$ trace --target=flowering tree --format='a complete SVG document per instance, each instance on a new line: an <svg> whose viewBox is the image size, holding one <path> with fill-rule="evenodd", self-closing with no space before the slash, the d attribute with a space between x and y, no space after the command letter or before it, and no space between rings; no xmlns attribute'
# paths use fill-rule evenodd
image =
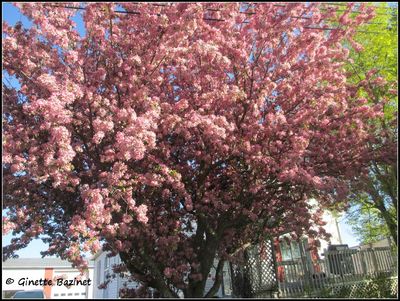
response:
<svg viewBox="0 0 400 301"><path fill-rule="evenodd" d="M334 10L320 10L317 4L291 3L276 5L272 3L244 7L239 4L176 4L172 5L91 3L85 6L83 13L86 35L80 37L71 18L77 10L66 4L25 4L16 4L35 25L28 29L3 23L3 67L20 82L20 89L4 85L3 142L4 205L9 215L3 221L5 230L22 234L4 249L5 256L11 256L15 250L25 247L31 239L41 236L50 246L45 255L57 254L80 267L86 266L81 251L97 252L104 242L104 249L120 255L127 270L145 287L153 287L164 297L176 297L180 289L186 297L213 296L220 285L223 262L234 260L247 245L267 237L289 232L295 237L305 233L316 238L324 236L321 208L335 203L346 195L346 182L356 174L364 172L371 155L367 146L373 125L367 121L382 113L382 103L367 104L357 97L353 84L347 83L344 68L350 50L341 45L343 38L358 46L351 38L357 25L371 18L372 11L361 6L355 19L349 16L352 3L340 17L338 29L321 30L324 20L337 16ZM214 257L218 259L216 281L209 292L203 291ZM313 213L306 200L310 197L318 198L320 209Z"/></svg>

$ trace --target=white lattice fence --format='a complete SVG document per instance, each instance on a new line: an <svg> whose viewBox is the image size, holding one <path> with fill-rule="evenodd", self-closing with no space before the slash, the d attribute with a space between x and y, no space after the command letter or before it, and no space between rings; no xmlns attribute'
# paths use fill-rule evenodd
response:
<svg viewBox="0 0 400 301"><path fill-rule="evenodd" d="M342 284L336 284L328 289L328 287L323 290L319 292L315 292L309 297L320 298L328 297L347 298L382 298L397 297L398 278L397 277L381 278L373 278L361 281L344 283Z"/></svg>
<svg viewBox="0 0 400 301"><path fill-rule="evenodd" d="M233 289L234 295L238 297L271 297L278 288L275 263L275 257L272 241L265 241L263 245L258 245L248 248L245 253L246 261L242 266L235 265L231 265Z"/></svg>

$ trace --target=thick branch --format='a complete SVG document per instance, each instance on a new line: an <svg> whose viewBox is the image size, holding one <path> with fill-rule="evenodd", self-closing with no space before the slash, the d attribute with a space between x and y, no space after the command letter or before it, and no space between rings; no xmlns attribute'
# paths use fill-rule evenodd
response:
<svg viewBox="0 0 400 301"><path fill-rule="evenodd" d="M214 296L217 292L219 288L221 285L223 278L223 270L224 260L220 259L217 266L215 277L215 281L213 285L204 297L206 298L210 298Z"/></svg>

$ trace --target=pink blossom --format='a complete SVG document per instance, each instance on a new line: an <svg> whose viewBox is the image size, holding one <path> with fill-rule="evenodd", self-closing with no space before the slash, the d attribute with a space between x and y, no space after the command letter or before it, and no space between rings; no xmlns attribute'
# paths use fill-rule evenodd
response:
<svg viewBox="0 0 400 301"><path fill-rule="evenodd" d="M148 209L146 205L142 204L135 208L135 211L137 215L137 220L142 223L145 224L148 222L148 219L146 215Z"/></svg>
<svg viewBox="0 0 400 301"><path fill-rule="evenodd" d="M171 278L172 276L172 271L174 271L170 268L168 267L164 269L164 274L167 278Z"/></svg>

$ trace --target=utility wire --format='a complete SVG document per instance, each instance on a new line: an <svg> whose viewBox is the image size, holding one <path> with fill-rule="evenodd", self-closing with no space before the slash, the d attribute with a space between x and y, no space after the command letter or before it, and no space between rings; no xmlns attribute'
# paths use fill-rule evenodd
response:
<svg viewBox="0 0 400 301"><path fill-rule="evenodd" d="M391 10L395 10L398 8L396 7L391 7L389 6L385 7L373 5L369 5L366 7L373 7L375 9L382 9L387 11ZM327 5L329 5L347 7L347 4L339 3L338 3L327 2L322 4ZM360 2L356 2L357 4Z"/></svg>
<svg viewBox="0 0 400 301"><path fill-rule="evenodd" d="M392 16L395 14L385 13L379 13L377 12L374 14L379 15L388 15ZM335 9L335 12L347 12L348 10L339 9ZM326 11L334 7L328 7L326 8L318 8L321 10ZM357 11L351 11L348 13L355 14L361 14L361 12Z"/></svg>
<svg viewBox="0 0 400 301"><path fill-rule="evenodd" d="M49 5L47 6L55 7L71 9L80 10L84 10L87 8L83 7L79 6L79 7L74 6L54 5ZM342 30L344 29L338 28L326 28L309 26L305 26L304 29L325 30L329 31L336 30ZM113 10L113 12L118 13L126 14L141 15L141 13L137 11L117 10ZM207 17L208 18L203 18L203 20L219 22L223 22L227 20L223 19L222 19ZM384 33L381 31L370 31L356 30L356 32L362 33L366 33L375 34ZM273 4L273 6L283 7L287 7L286 6L285 4ZM170 5L165 5L155 4L154 2L153 6L161 6L163 7L168 6L172 6ZM150 15L154 15L161 16L161 14L159 13L149 13ZM303 18L308 19L307 17L303 17L291 16L289 17L296 18ZM220 11L219 9L211 9L209 8L205 10ZM250 23L250 21L243 21L242 23L246 24ZM255 13L240 12L240 13L253 14L257 14L254 12ZM341 11L345 12L348 10L340 10L336 9L335 11ZM321 10L327 10L329 9L319 8ZM362 13L360 12L350 12L353 13ZM140 3L131 3L137 5ZM384 14L387 15L392 15L390 14Z"/></svg>
<svg viewBox="0 0 400 301"><path fill-rule="evenodd" d="M386 22L367 22L363 24L374 25L387 25L396 24L397 27L397 22L390 23ZM312 17L298 16L291 16L291 18L304 19L312 19ZM254 12L238 12L240 13L248 15L255 15L258 13ZM333 19L321 19L322 22L324 20L329 21L337 21ZM219 11L221 10L213 9L208 9L207 10L215 11Z"/></svg>

